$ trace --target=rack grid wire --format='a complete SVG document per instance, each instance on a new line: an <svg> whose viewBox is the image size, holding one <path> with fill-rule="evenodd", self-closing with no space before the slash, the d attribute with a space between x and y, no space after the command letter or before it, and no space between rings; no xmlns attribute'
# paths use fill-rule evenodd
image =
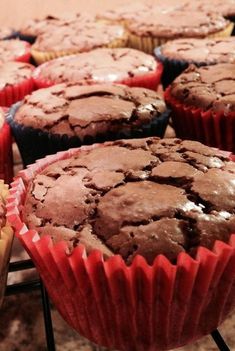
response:
<svg viewBox="0 0 235 351"><path fill-rule="evenodd" d="M46 290L41 279L36 279L28 281L13 284L6 286L5 296L15 295L21 293L25 293L30 292L34 290L40 290L41 294L44 323L45 335L46 341L47 351L56 351L56 344L54 336L53 323L51 316L51 308L49 298ZM35 267L31 259L26 259L28 260L24 260L10 263L9 268L9 272L15 272L30 269ZM219 331L216 329L210 334L213 340L217 346L219 351L230 351L230 349L223 338Z"/></svg>

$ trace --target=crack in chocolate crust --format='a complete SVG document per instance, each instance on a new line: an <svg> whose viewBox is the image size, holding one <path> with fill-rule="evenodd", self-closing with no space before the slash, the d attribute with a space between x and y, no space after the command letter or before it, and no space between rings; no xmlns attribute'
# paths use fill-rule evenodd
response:
<svg viewBox="0 0 235 351"><path fill-rule="evenodd" d="M40 89L25 97L22 104L15 114L14 118L16 122L27 127L30 127L61 135L66 134L71 137L76 135L82 139L88 135L93 136L107 132L126 131L136 128L149 123L155 118L161 115L166 109L164 101L154 92L150 90L142 88L132 88L122 85L95 85L86 87L84 86L68 86L61 84L44 89Z"/></svg>
<svg viewBox="0 0 235 351"><path fill-rule="evenodd" d="M66 239L71 250L79 243L84 244L88 252L95 248L100 249L106 258L119 253L129 265L137 254L143 255L150 264L158 254L164 254L174 264L179 253L185 251L194 256L197 246L202 245L210 249L217 239L228 242L231 233L235 231L235 165L224 156L221 152L203 145L198 142L175 139L148 138L148 139L121 140L87 151L82 151L71 158L55 162L44 169L29 185L23 210L23 218L30 229L35 228L41 236L50 234L54 242ZM189 164L184 156L190 152L194 154L194 164ZM166 159L159 157L164 151L167 156Z"/></svg>
<svg viewBox="0 0 235 351"><path fill-rule="evenodd" d="M16 62L5 62L0 64L0 89L6 88L5 87L5 86L10 85L14 85L32 77L32 73L34 68L32 65L26 63Z"/></svg>
<svg viewBox="0 0 235 351"><path fill-rule="evenodd" d="M102 48L93 50L87 53L82 53L53 60L40 66L40 72L38 78L43 80L47 80L56 83L66 83L83 85L100 84L105 83L120 82L129 78L128 71L135 77L154 72L158 66L153 56L144 53L130 48L116 48L112 49L108 48Z"/></svg>
<svg viewBox="0 0 235 351"><path fill-rule="evenodd" d="M170 41L161 46L161 53L169 59L176 60L181 60L197 64L207 65L206 64L226 63L230 62L231 63L235 63L235 41L233 37L229 37L227 38L203 39L187 38Z"/></svg>
<svg viewBox="0 0 235 351"><path fill-rule="evenodd" d="M225 114L235 111L235 64L229 63L226 64L223 63L215 65L207 66L198 68L192 65L179 76L175 80L170 87L171 95L188 106L205 110L209 110L210 109L215 112L223 111Z"/></svg>

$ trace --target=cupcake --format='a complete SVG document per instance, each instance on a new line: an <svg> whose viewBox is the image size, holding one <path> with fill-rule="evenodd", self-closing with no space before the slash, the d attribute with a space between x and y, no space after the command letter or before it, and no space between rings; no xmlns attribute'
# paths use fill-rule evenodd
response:
<svg viewBox="0 0 235 351"><path fill-rule="evenodd" d="M134 87L130 88L124 85L114 85L68 86L61 84L47 88L40 89L25 97L22 103L18 104L11 109L8 116L8 122L12 128L13 134L20 150L23 161L25 165L32 163L37 159L56 152L85 144L90 144L97 142L117 139L121 137L127 138L149 136L155 135L163 137L168 121L169 113L162 98L158 96L156 92L147 89Z"/></svg>
<svg viewBox="0 0 235 351"><path fill-rule="evenodd" d="M0 64L0 106L10 106L14 103L22 99L26 95L34 90L34 83L32 75L34 68L33 66L27 63L15 62L7 62Z"/></svg>
<svg viewBox="0 0 235 351"><path fill-rule="evenodd" d="M8 200L8 220L14 225L16 233L37 267L55 306L70 325L81 334L100 345L119 350L162 350L174 348L193 341L214 330L225 318L235 305L235 268L235 217L234 213L235 205L234 163L227 158L228 154L205 146L197 142L168 139L149 138L124 140L66 151L43 159L22 172L12 185L11 196Z"/></svg>
<svg viewBox="0 0 235 351"><path fill-rule="evenodd" d="M198 11L194 11L192 16L192 11L181 10L181 9L175 11L163 12L155 8L155 10L132 19L129 19L126 23L126 27L129 32L129 46L133 48L141 50L148 53L153 53L154 48L170 40L184 37L185 38L200 38L223 37L230 36L233 28L233 24L219 15L214 13L209 13Z"/></svg>
<svg viewBox="0 0 235 351"><path fill-rule="evenodd" d="M155 49L155 55L158 60L163 63L164 67L162 82L165 87L169 85L172 81L188 67L190 63L194 63L197 66L202 66L211 65L219 63L235 63L235 38L231 37L226 38L204 39L197 39L189 38L170 41Z"/></svg>
<svg viewBox="0 0 235 351"><path fill-rule="evenodd" d="M121 83L126 85L143 87L156 90L160 80L163 67L151 56L134 49L124 48L108 49L110 48L102 48L85 53L59 58L46 63L38 67L35 71L33 76L36 86L39 88L47 87L57 83L64 83L84 85L107 83Z"/></svg>
<svg viewBox="0 0 235 351"><path fill-rule="evenodd" d="M203 142L208 145L215 146L228 151L235 151L235 142L234 138L235 130L235 97L234 93L235 85L235 64L220 64L209 66L205 66L198 68L192 65L178 77L166 91L165 96L166 102L173 110L172 114L173 122L177 136Z"/></svg>
<svg viewBox="0 0 235 351"><path fill-rule="evenodd" d="M4 184L3 180L0 180L0 306L2 305L4 294L7 279L8 265L10 257L12 243L13 237L13 233L12 229L6 221L6 209L5 205L6 205L5 201L8 194L8 189L7 185Z"/></svg>
<svg viewBox="0 0 235 351"><path fill-rule="evenodd" d="M41 19L31 19L27 21L25 21L23 25L20 29L19 34L20 39L28 41L31 44L33 44L38 36L45 33L53 33L55 29L64 24L67 21L62 17L61 17L53 15L47 15L47 16Z"/></svg>
<svg viewBox="0 0 235 351"><path fill-rule="evenodd" d="M188 1L184 4L184 8L190 10L195 10L213 12L217 11L216 12L222 15L227 19L228 19L233 22L235 22L235 4L234 0L214 0L211 2L207 2L203 0L198 0L196 1Z"/></svg>
<svg viewBox="0 0 235 351"><path fill-rule="evenodd" d="M57 28L52 32L47 32L37 37L36 41L32 47L32 55L36 63L40 64L58 57L78 53L91 51L93 49L104 47L114 48L115 47L125 47L127 43L127 33L122 25L106 23L97 21L91 22L90 20L86 22L78 21L71 22L68 26L66 22L66 24Z"/></svg>
<svg viewBox="0 0 235 351"><path fill-rule="evenodd" d="M26 42L15 39L10 39L12 40L4 40L0 41L0 64L5 62L14 61L29 63L31 55L30 52L30 45Z"/></svg>
<svg viewBox="0 0 235 351"><path fill-rule="evenodd" d="M0 110L0 179L3 179L6 183L10 183L12 181L13 175L13 164L12 145L12 140L11 135L10 128L6 122L5 124L5 115L4 111L1 107Z"/></svg>

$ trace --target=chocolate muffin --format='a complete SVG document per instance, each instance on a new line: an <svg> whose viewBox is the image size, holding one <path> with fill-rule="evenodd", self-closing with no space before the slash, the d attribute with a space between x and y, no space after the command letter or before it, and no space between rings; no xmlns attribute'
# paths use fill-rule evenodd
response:
<svg viewBox="0 0 235 351"><path fill-rule="evenodd" d="M10 39L12 40L4 40L0 41L0 64L4 62L13 61L25 62L29 62L30 56L30 45L26 42L18 40Z"/></svg>
<svg viewBox="0 0 235 351"><path fill-rule="evenodd" d="M78 21L71 22L68 26L67 22L55 29L57 30L52 32L47 32L38 36L32 48L32 55L36 63L39 64L53 59L57 57L74 54L75 53L87 52L97 48L106 47L114 48L115 47L125 47L128 39L127 34L124 28L121 24L112 24L99 21Z"/></svg>
<svg viewBox="0 0 235 351"><path fill-rule="evenodd" d="M142 88L131 88L124 85L118 85L66 86L64 83L43 89L39 89L26 97L16 110L14 106L9 114L8 121L11 126L23 159L26 164L31 163L37 159L58 151L83 144L90 144L91 142L113 140L121 137L130 138L133 134L140 137L154 135L163 136L167 123L169 114L164 103L163 99L158 96L156 92Z"/></svg>
<svg viewBox="0 0 235 351"><path fill-rule="evenodd" d="M19 35L21 39L28 41L33 44L38 36L47 33L53 33L57 30L62 26L69 26L70 22L78 21L83 24L85 21L92 20L94 17L84 13L85 14L74 14L67 16L63 16L47 15L46 17L39 19L31 19L25 22L20 29Z"/></svg>
<svg viewBox="0 0 235 351"><path fill-rule="evenodd" d="M34 89L34 83L32 77L32 75L34 68L33 66L27 63L17 62L6 62L0 64L0 106L11 106L15 102L20 100Z"/></svg>
<svg viewBox="0 0 235 351"><path fill-rule="evenodd" d="M151 265L158 254L164 254L171 262L175 263L180 252L186 252L193 256L198 246L212 248L216 240L229 241L231 233L235 231L235 185L234 181L235 165L221 152L196 142L168 139L148 138L150 139L123 140L94 147L88 150L79 150L73 156L51 164L35 176L28 188L23 209L23 219L30 229L36 229L41 237L49 234L55 243L64 240L69 243L71 251L80 243L84 245L88 253L98 248L106 258L119 253L129 265L136 255L142 255Z"/></svg>
<svg viewBox="0 0 235 351"><path fill-rule="evenodd" d="M187 39L178 39L170 41L155 49L155 55L158 60L164 64L164 70L162 80L164 87L168 85L181 73L187 68L190 63L193 63L198 66L210 65L220 63L235 63L235 41L234 37L229 37L227 38L203 39L185 38Z"/></svg>
<svg viewBox="0 0 235 351"><path fill-rule="evenodd" d="M230 36L233 28L233 24L218 14L214 13L209 13L198 11L194 11L192 16L192 11L188 11L180 9L173 11L166 12L160 11L156 8L149 13L147 12L140 16L136 16L136 18L130 19L126 22L126 29L130 32L129 39L129 43L130 47L142 50L148 53L152 53L155 47L160 45L170 40L180 38L194 38L223 37Z"/></svg>
<svg viewBox="0 0 235 351"><path fill-rule="evenodd" d="M132 86L153 87L156 89L160 79L159 68L161 65L157 63L155 59L151 56L134 49L124 48L109 49L104 48L90 51L89 53L83 53L53 60L40 66L35 70L34 79L38 87L44 87L59 83L64 83L84 85L107 83L123 83Z"/></svg>
<svg viewBox="0 0 235 351"><path fill-rule="evenodd" d="M235 134L235 82L235 64L220 64L209 66L205 66L198 68L192 65L178 77L167 90L165 96L167 103L172 107L173 111L172 116L176 132L178 136L185 138L202 141L208 145L215 146L230 151L235 151L234 132Z"/></svg>

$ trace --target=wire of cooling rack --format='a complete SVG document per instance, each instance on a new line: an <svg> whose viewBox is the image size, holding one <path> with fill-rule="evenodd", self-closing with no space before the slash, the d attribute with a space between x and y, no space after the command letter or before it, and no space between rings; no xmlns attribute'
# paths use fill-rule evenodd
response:
<svg viewBox="0 0 235 351"><path fill-rule="evenodd" d="M45 334L47 347L47 351L56 351L56 346L54 338L53 324L51 316L51 310L48 295L44 286L40 279L34 279L34 280L8 285L6 289L5 294L7 296L23 293L31 292L33 290L40 290L41 294L43 311L44 321ZM26 260L10 263L9 268L9 272L14 272L34 268L34 263L29 259ZM230 349L223 338L218 330L216 330L211 333L211 336L220 351L230 351Z"/></svg>

